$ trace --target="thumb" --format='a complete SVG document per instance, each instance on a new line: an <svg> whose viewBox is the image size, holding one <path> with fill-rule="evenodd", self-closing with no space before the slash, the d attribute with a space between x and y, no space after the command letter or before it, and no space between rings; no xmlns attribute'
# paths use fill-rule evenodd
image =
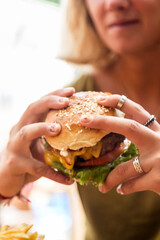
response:
<svg viewBox="0 0 160 240"><path fill-rule="evenodd" d="M44 163L37 160L33 158L31 160L30 158L28 162L27 160L27 166L25 166L25 171L30 174L36 177L37 179L41 177L45 177L52 180L62 184L69 185L73 183L73 181L68 177L53 169Z"/></svg>

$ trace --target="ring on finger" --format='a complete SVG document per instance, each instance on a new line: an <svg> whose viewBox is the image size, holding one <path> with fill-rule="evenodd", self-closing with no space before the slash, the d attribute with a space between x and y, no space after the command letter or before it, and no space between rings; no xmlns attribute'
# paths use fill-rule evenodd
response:
<svg viewBox="0 0 160 240"><path fill-rule="evenodd" d="M122 95L116 107L116 108L120 110L123 106L125 102L127 99L128 98L124 95Z"/></svg>
<svg viewBox="0 0 160 240"><path fill-rule="evenodd" d="M143 125L147 127L151 125L156 119L157 118L153 115L152 114L149 120L147 120L147 122Z"/></svg>
<svg viewBox="0 0 160 240"><path fill-rule="evenodd" d="M144 173L143 169L142 169L139 161L139 157L137 156L133 158L133 164L135 171L139 174Z"/></svg>

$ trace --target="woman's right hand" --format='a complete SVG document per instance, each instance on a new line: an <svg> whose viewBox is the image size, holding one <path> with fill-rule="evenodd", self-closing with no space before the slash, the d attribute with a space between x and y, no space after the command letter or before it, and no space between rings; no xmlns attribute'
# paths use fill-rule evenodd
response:
<svg viewBox="0 0 160 240"><path fill-rule="evenodd" d="M54 136L58 135L62 127L58 124L53 123L53 124L43 122L46 115L49 109L60 109L68 106L69 102L67 97L71 96L74 92L74 88L66 88L64 89L55 91L43 97L39 100L29 105L29 106L22 116L17 124L12 128L7 146L6 147L1 154L0 159L0 194L4 196L9 197L17 194L22 188L26 184L34 181L38 179L42 176L48 178L57 182L62 183L68 185L74 183L67 177L66 177L45 164L43 159L44 147L40 138L41 136L45 135L50 136Z"/></svg>

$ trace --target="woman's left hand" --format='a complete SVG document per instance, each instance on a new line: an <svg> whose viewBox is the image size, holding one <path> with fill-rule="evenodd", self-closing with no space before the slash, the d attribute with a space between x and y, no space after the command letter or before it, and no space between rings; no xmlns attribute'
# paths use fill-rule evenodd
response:
<svg viewBox="0 0 160 240"><path fill-rule="evenodd" d="M119 184L117 188L117 192L121 194L127 194L139 191L150 190L160 194L160 126L157 121L154 121L147 127L143 125L152 117L143 107L136 103L128 99L127 99L121 109L125 114L126 118L121 118L109 116L87 116L82 118L81 121L82 125L87 127L106 130L112 132L118 133L124 135L139 148L139 158L140 165L143 170L143 173L137 173L133 165L133 159L118 165L116 168L111 171L103 185L104 186L99 186L99 190L103 193L110 191L113 187ZM119 95L110 95L105 98L99 100L98 103L104 106L116 108L117 105L120 100L121 96Z"/></svg>

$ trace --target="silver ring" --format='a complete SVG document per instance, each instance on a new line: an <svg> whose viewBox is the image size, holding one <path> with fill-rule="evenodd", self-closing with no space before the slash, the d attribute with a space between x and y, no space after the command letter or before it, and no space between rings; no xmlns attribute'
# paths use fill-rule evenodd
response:
<svg viewBox="0 0 160 240"><path fill-rule="evenodd" d="M116 107L116 108L120 110L123 106L125 102L127 99L128 98L124 95L122 95Z"/></svg>
<svg viewBox="0 0 160 240"><path fill-rule="evenodd" d="M140 165L139 159L137 155L136 157L133 158L133 164L135 171L139 174L143 173L144 172Z"/></svg>
<svg viewBox="0 0 160 240"><path fill-rule="evenodd" d="M151 125L156 119L157 118L153 115L151 115L151 118L143 125L147 127Z"/></svg>

